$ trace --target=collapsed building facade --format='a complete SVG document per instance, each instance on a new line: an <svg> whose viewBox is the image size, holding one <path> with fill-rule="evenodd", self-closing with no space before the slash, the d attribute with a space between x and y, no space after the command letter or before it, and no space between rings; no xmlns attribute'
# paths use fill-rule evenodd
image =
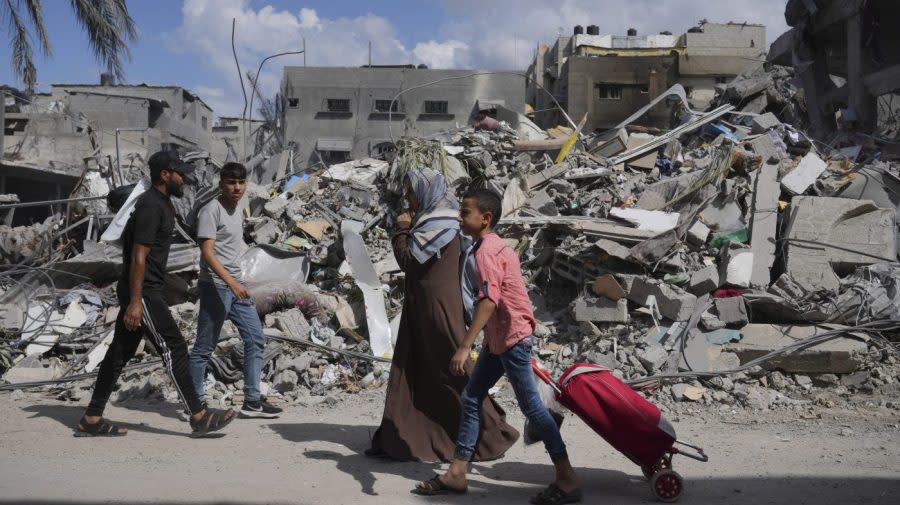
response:
<svg viewBox="0 0 900 505"><path fill-rule="evenodd" d="M210 146L213 111L200 97L178 86L117 85L105 74L101 84L53 84L51 93L36 94L27 99L21 94L10 91L4 94L2 155L0 159L0 194L7 193L17 194L22 202L62 198L69 196L81 179L86 178L88 184L106 184L107 190L133 179L122 174L141 169L148 155L162 148L189 150L208 150ZM46 218L53 208L27 208L16 212L15 223L22 224Z"/></svg>

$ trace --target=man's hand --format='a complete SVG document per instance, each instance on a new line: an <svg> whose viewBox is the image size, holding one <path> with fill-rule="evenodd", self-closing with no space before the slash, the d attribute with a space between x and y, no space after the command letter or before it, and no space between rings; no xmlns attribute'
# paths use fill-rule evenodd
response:
<svg viewBox="0 0 900 505"><path fill-rule="evenodd" d="M244 300L250 297L249 293L245 286L237 281L234 281L228 285L235 296L238 300Z"/></svg>
<svg viewBox="0 0 900 505"><path fill-rule="evenodd" d="M412 215L408 212L404 212L398 216L396 222L399 227L410 227L412 220Z"/></svg>
<svg viewBox="0 0 900 505"><path fill-rule="evenodd" d="M453 375L462 376L465 374L465 366L469 358L469 351L465 347L461 347L456 352L450 362L450 371Z"/></svg>
<svg viewBox="0 0 900 505"><path fill-rule="evenodd" d="M127 307L123 320L125 327L132 332L141 326L142 312L142 305L141 301L131 301Z"/></svg>

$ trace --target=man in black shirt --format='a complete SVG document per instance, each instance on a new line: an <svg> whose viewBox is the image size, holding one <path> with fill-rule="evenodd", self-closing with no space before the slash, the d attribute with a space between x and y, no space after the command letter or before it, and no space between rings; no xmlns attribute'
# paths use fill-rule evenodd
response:
<svg viewBox="0 0 900 505"><path fill-rule="evenodd" d="M187 411L191 413L192 436L203 436L222 428L234 418L234 412L207 408L199 399L194 389L189 370L187 346L169 310L163 294L167 260L174 228L175 210L170 198L182 196L185 177L194 170L194 165L183 163L173 151L160 151L151 156L148 163L153 187L138 197L134 210L123 232L123 271L117 287L120 309L112 342L100 366L92 398L88 407L76 430L77 436L119 436L127 434L127 430L104 420L102 414L123 367L134 355L142 337L146 335L158 351Z"/></svg>

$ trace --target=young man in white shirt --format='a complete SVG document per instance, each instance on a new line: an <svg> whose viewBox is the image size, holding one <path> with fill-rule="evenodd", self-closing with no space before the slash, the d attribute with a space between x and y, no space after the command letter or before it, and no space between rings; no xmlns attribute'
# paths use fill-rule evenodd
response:
<svg viewBox="0 0 900 505"><path fill-rule="evenodd" d="M197 238L201 246L200 281L198 286L200 302L197 338L190 356L191 372L196 392L202 400L205 396L205 381L208 362L217 342L224 321L229 318L237 327L244 343L244 402L239 414L245 417L264 418L276 418L283 410L270 404L260 394L262 359L266 341L257 311L244 283L239 262L243 247L243 220L239 203L245 194L247 169L239 163L225 163L220 172L220 196L200 209L197 219Z"/></svg>

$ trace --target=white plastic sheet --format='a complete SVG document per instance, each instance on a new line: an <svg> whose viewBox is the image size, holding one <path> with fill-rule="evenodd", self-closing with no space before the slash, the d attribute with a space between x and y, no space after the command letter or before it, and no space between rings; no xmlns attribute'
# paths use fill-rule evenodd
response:
<svg viewBox="0 0 900 505"><path fill-rule="evenodd" d="M360 234L364 226L362 222L346 220L341 223L341 230L345 255L357 285L363 293L370 344L375 357L391 358L393 353L392 334L384 303L384 294L379 276L376 272L369 253Z"/></svg>

